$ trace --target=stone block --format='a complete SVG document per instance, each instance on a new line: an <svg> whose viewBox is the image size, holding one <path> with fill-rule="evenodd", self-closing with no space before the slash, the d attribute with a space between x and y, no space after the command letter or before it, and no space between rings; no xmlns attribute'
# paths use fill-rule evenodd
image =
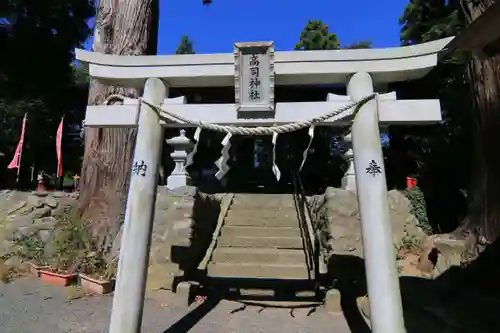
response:
<svg viewBox="0 0 500 333"><path fill-rule="evenodd" d="M419 261L418 268L427 273L432 273L432 277L436 278L451 267L454 266L460 266L461 256L466 248L466 241L461 239L456 239L452 236L448 234L436 234L428 237L422 246Z"/></svg>
<svg viewBox="0 0 500 333"><path fill-rule="evenodd" d="M158 225L164 225L169 223L168 219L169 217L169 215L167 211L163 210L158 210L157 208L154 213L154 223L155 227Z"/></svg>
<svg viewBox="0 0 500 333"><path fill-rule="evenodd" d="M175 232L176 236L176 237L189 239L191 236L194 224L193 220L188 218L189 219L184 219L176 221L173 224L173 231Z"/></svg>
<svg viewBox="0 0 500 333"><path fill-rule="evenodd" d="M50 239L52 235L52 231L48 230L40 230L38 233L39 236L41 240L45 243Z"/></svg>
<svg viewBox="0 0 500 333"><path fill-rule="evenodd" d="M40 208L43 207L44 204L44 200L43 199L39 197L34 195L29 195L27 199L28 205L30 205L36 208Z"/></svg>
<svg viewBox="0 0 500 333"><path fill-rule="evenodd" d="M40 230L53 230L56 226L58 222L54 217L45 217L43 218L34 220L34 225Z"/></svg>
<svg viewBox="0 0 500 333"><path fill-rule="evenodd" d="M17 204L11 209L7 212L7 215L10 215L18 211L23 208L27 205L27 203L26 201L22 201Z"/></svg>
<svg viewBox="0 0 500 333"><path fill-rule="evenodd" d="M25 216L19 216L21 217L16 217L11 220L9 224L11 226L15 229L20 227L24 227L29 226L33 224L33 220L31 217Z"/></svg>
<svg viewBox="0 0 500 333"><path fill-rule="evenodd" d="M60 191L54 191L56 192L52 192L51 195L54 198L63 198L68 196L68 194L64 192Z"/></svg>
<svg viewBox="0 0 500 333"><path fill-rule="evenodd" d="M65 215L67 211L67 207L60 206L52 210L51 215L51 216L56 217L61 217Z"/></svg>
<svg viewBox="0 0 500 333"><path fill-rule="evenodd" d="M21 238L21 236L30 237L34 236L38 231L35 227L31 226L24 226L26 227L21 227L17 229L17 232L15 232L15 238Z"/></svg>
<svg viewBox="0 0 500 333"><path fill-rule="evenodd" d="M189 305L193 299L194 297L195 286L194 286L190 283L186 281L185 281L178 283L175 289L175 292L183 302L185 301L187 305Z"/></svg>
<svg viewBox="0 0 500 333"><path fill-rule="evenodd" d="M341 294L339 290L335 289L331 289L326 292L325 299L325 308L328 312L335 313L342 313L341 298Z"/></svg>
<svg viewBox="0 0 500 333"><path fill-rule="evenodd" d="M51 208L56 208L58 206L58 202L55 198L51 196L47 196L45 199L45 204Z"/></svg>
<svg viewBox="0 0 500 333"><path fill-rule="evenodd" d="M39 208L34 210L30 215L30 218L35 219L51 216L51 208L49 207L42 207L44 208Z"/></svg>

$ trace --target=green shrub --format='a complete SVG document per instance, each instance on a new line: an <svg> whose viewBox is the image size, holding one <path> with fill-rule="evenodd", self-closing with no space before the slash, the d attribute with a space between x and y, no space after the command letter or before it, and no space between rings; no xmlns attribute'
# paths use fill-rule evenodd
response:
<svg viewBox="0 0 500 333"><path fill-rule="evenodd" d="M23 260L28 261L41 265L45 263L43 256L44 252L44 242L40 237L36 236L16 235L14 242L16 246L14 251L6 256L16 256Z"/></svg>
<svg viewBox="0 0 500 333"><path fill-rule="evenodd" d="M37 236L31 236L31 237L20 235L15 239L16 249L12 254L17 256L24 260L31 261L38 264L49 264L54 270L73 272L80 272L110 279L115 276L117 263L113 262L108 265L105 254L100 252L95 245L94 239L82 222L77 211L71 209L68 213L60 218L54 231L49 240L45 243ZM45 253L45 250L48 245L51 249L49 258Z"/></svg>
<svg viewBox="0 0 500 333"><path fill-rule="evenodd" d="M411 214L415 216L418 221L419 226L425 233L430 234L434 231L428 220L426 205L423 191L418 187L414 187L406 190L406 196L410 202L411 211L410 209Z"/></svg>

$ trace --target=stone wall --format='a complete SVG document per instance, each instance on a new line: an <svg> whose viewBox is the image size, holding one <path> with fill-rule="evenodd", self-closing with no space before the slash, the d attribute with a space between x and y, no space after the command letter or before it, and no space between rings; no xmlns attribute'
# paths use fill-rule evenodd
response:
<svg viewBox="0 0 500 333"><path fill-rule="evenodd" d="M309 199L310 204L313 208L313 214L317 232L321 242L323 252L328 256L335 254L349 254L363 257L363 250L361 236L361 226L359 214L357 196L355 192L329 187L324 195L315 196ZM391 223L395 246L399 246L406 241L423 239L426 235L418 225L418 220L410 212L410 204L407 198L400 192L392 189L388 194Z"/></svg>
<svg viewBox="0 0 500 333"><path fill-rule="evenodd" d="M0 192L0 258L14 250L14 239L25 236L30 237L36 236L45 242L49 239L57 223L57 218L63 215L70 206L77 200L75 195L62 192L41 193L4 190Z"/></svg>
<svg viewBox="0 0 500 333"><path fill-rule="evenodd" d="M195 187L182 187L171 191L164 188L159 190L157 200L150 258L149 282L154 287L170 289L175 288L176 283L185 279L192 278L196 273L196 269L212 239L212 235L216 225L220 209L220 197L199 192Z"/></svg>
<svg viewBox="0 0 500 333"><path fill-rule="evenodd" d="M157 287L172 288L174 280L180 280L194 274L197 266L203 257L206 249L212 240L212 234L216 224L220 207L220 196L209 195L199 192L195 187L185 187L170 191L163 187L158 189L150 255L150 282ZM63 215L76 203L78 195L61 192L49 192L45 193L10 191L0 191L0 257L5 257L15 249L15 238L36 236L45 243L51 236L57 223L57 218ZM121 232L117 238L113 251L117 254L120 248ZM19 258L11 257L5 263L14 265L19 262Z"/></svg>

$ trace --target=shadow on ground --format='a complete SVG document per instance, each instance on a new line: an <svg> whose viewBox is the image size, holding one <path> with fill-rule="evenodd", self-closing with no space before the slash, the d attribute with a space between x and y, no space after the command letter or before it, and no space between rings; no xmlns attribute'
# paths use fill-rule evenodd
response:
<svg viewBox="0 0 500 333"><path fill-rule="evenodd" d="M220 302L222 298L215 296L207 297L206 300L168 328L162 333L183 333L188 332L202 319L217 306Z"/></svg>
<svg viewBox="0 0 500 333"><path fill-rule="evenodd" d="M400 277L400 283L403 305L405 324L408 333L456 333L487 333L500 332L500 318L498 310L500 306L500 267L499 263L500 243L496 242L489 247L477 260L465 268L453 267L434 280L412 277ZM334 281L335 287L341 292L341 306L352 333L367 333L372 332L362 316L369 317L369 308L366 301L362 307L357 305L357 299L367 294L364 270L364 262L360 257L345 255L333 255L329 263L329 272L337 273L329 275L329 280Z"/></svg>

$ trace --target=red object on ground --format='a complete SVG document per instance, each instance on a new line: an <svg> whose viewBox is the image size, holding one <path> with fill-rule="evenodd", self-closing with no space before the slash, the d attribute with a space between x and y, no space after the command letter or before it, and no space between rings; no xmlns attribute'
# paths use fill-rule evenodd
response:
<svg viewBox="0 0 500 333"><path fill-rule="evenodd" d="M68 274L52 272L53 271L41 269L39 272L41 280L49 284L66 287L76 282L77 276L77 274Z"/></svg>
<svg viewBox="0 0 500 333"><path fill-rule="evenodd" d="M43 179L39 179L41 180L38 180L37 191L38 192L45 192L46 190Z"/></svg>
<svg viewBox="0 0 500 333"><path fill-rule="evenodd" d="M417 180L416 178L408 177L406 178L407 182L407 188L412 188L417 186Z"/></svg>

